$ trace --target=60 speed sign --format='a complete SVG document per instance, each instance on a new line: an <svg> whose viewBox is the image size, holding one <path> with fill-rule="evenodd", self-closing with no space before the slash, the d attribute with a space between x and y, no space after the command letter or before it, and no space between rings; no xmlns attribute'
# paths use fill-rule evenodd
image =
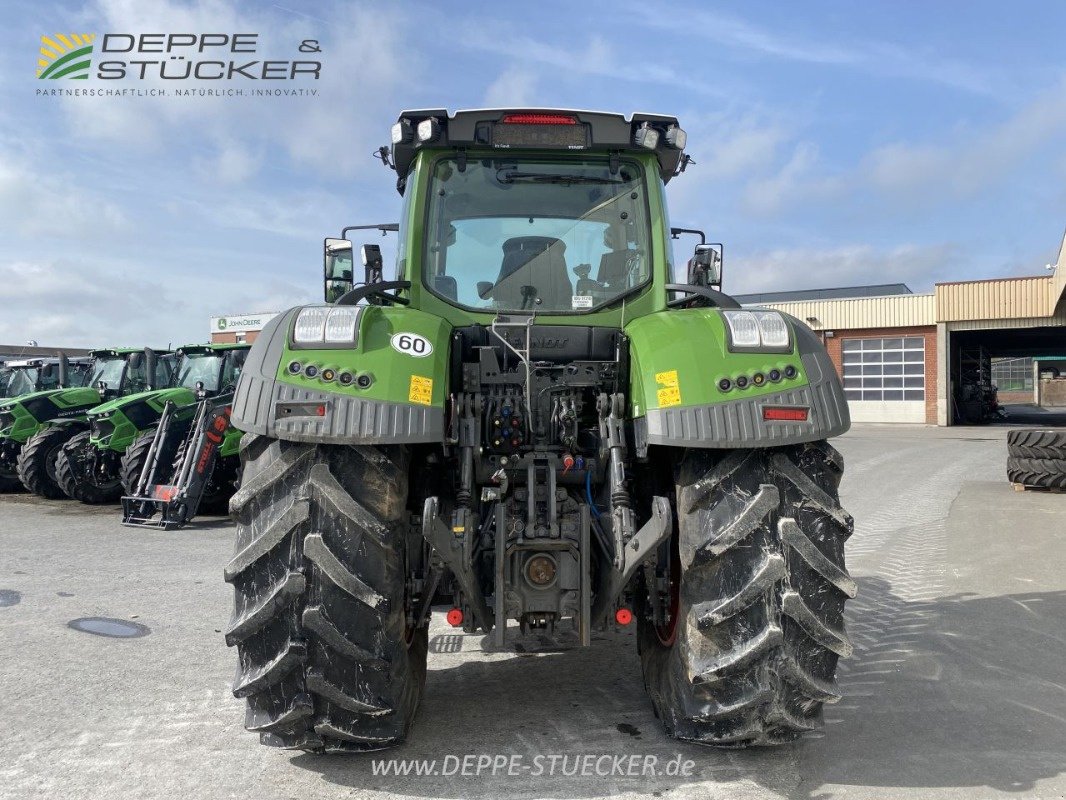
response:
<svg viewBox="0 0 1066 800"><path fill-rule="evenodd" d="M391 346L397 351L404 354L415 357L425 357L430 355L433 351L432 343L426 338L418 334L410 332L400 332L391 337Z"/></svg>

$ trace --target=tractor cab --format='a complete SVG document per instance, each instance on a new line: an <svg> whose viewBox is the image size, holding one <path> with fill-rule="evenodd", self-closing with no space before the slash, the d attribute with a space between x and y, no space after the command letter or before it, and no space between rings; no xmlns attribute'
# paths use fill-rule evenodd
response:
<svg viewBox="0 0 1066 800"><path fill-rule="evenodd" d="M173 359L169 358L170 351L150 349L118 348L90 351L93 366L88 386L97 390L105 400L168 386L172 379Z"/></svg>
<svg viewBox="0 0 1066 800"><path fill-rule="evenodd" d="M186 345L179 349L181 357L176 369L174 385L194 391L200 398L213 396L234 390L250 346L246 344L208 345Z"/></svg>
<svg viewBox="0 0 1066 800"><path fill-rule="evenodd" d="M83 386L88 379L92 361L86 358L69 359L62 356L57 358L41 358L21 360L9 362L0 368L0 398L12 398L41 391L63 388Z"/></svg>

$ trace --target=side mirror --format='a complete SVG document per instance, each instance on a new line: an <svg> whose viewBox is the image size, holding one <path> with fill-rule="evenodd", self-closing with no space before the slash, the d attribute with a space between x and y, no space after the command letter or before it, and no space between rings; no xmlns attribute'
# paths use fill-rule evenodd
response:
<svg viewBox="0 0 1066 800"><path fill-rule="evenodd" d="M373 244L364 244L361 248L361 252L362 262L365 268L365 282L369 284L383 281L383 259L379 245Z"/></svg>
<svg viewBox="0 0 1066 800"><path fill-rule="evenodd" d="M324 242L324 271L325 301L331 303L353 288L353 268L352 243L344 239L326 238Z"/></svg>
<svg viewBox="0 0 1066 800"><path fill-rule="evenodd" d="M140 370L144 361L144 353L131 353L128 359L128 366L130 370Z"/></svg>
<svg viewBox="0 0 1066 800"><path fill-rule="evenodd" d="M494 283L490 281L478 281L476 285L478 294L481 299L488 299L494 287Z"/></svg>
<svg viewBox="0 0 1066 800"><path fill-rule="evenodd" d="M717 244L700 244L695 247L694 255L689 262L689 283L693 285L721 287L722 281L722 265L723 261L721 245Z"/></svg>

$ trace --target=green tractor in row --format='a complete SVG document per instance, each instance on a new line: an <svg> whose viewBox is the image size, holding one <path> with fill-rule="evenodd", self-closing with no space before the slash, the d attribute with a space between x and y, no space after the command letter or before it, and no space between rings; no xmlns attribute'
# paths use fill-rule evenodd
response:
<svg viewBox="0 0 1066 800"><path fill-rule="evenodd" d="M0 400L16 397L50 389L81 385L87 380L90 362L88 358L69 358L64 353L56 357L48 357L10 360L0 365Z"/></svg>
<svg viewBox="0 0 1066 800"><path fill-rule="evenodd" d="M118 396L88 410L85 415L87 427L71 437L58 453L55 466L56 481L66 496L88 504L115 502L124 495L133 493L145 466L158 423L167 405L174 406L174 425L190 424L197 402L234 389L249 346L245 344L185 345L160 360L159 383L142 392ZM204 506L205 510L223 505L231 494L237 471L237 458L231 458L215 473L217 486ZM180 456L176 450L159 456L169 461Z"/></svg>
<svg viewBox="0 0 1066 800"><path fill-rule="evenodd" d="M103 401L148 390L154 386L165 385L169 380L165 362L160 359L157 351L128 348L91 350L88 368L77 383L64 384L0 402L0 475L9 477L16 474L25 488L43 497L57 499L65 496L56 479L56 459L62 447L87 426L87 412Z"/></svg>
<svg viewBox="0 0 1066 800"><path fill-rule="evenodd" d="M43 392L82 386L89 380L92 363L90 358L69 358L63 353L57 357L21 359L6 362L0 368L0 414L6 400ZM18 491L23 488L17 473L17 455L20 444L8 438L0 438L0 492ZM0 430L4 427L4 418L0 416Z"/></svg>
<svg viewBox="0 0 1066 800"><path fill-rule="evenodd" d="M857 587L844 568L844 545L854 524L837 499L843 459L826 440L849 429L848 407L836 372L816 334L795 318L768 309L744 308L721 290L722 250L698 231L670 227L664 188L689 165L685 133L671 116L517 109L403 112L379 156L396 171L403 204L399 223L348 228L326 243L326 303L296 307L272 319L252 346L233 401L232 423L242 431L243 480L230 505L238 526L235 553L224 571L236 598L225 641L239 652L233 694L246 700L245 725L268 745L317 751L375 750L404 741L425 684L429 617L439 587L451 587L448 622L500 649L526 634L590 646L592 629L635 625L645 684L655 712L672 737L726 747L783 743L821 726L823 703L838 700L836 661L851 654L842 611ZM396 279L386 281L379 247L363 244L358 284L346 233L359 227L399 232ZM691 259L674 264L672 238L698 235Z"/></svg>

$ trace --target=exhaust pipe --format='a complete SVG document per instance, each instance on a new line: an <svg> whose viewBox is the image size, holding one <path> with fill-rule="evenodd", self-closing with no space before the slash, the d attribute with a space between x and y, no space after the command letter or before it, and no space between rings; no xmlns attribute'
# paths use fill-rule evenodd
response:
<svg viewBox="0 0 1066 800"><path fill-rule="evenodd" d="M59 352L58 355L59 360L58 367L58 386L63 389L68 388L69 366L69 360L64 352Z"/></svg>
<svg viewBox="0 0 1066 800"><path fill-rule="evenodd" d="M146 377L146 384L149 390L155 390L160 387L156 387L156 377L157 355L154 349L146 347L144 350Z"/></svg>

